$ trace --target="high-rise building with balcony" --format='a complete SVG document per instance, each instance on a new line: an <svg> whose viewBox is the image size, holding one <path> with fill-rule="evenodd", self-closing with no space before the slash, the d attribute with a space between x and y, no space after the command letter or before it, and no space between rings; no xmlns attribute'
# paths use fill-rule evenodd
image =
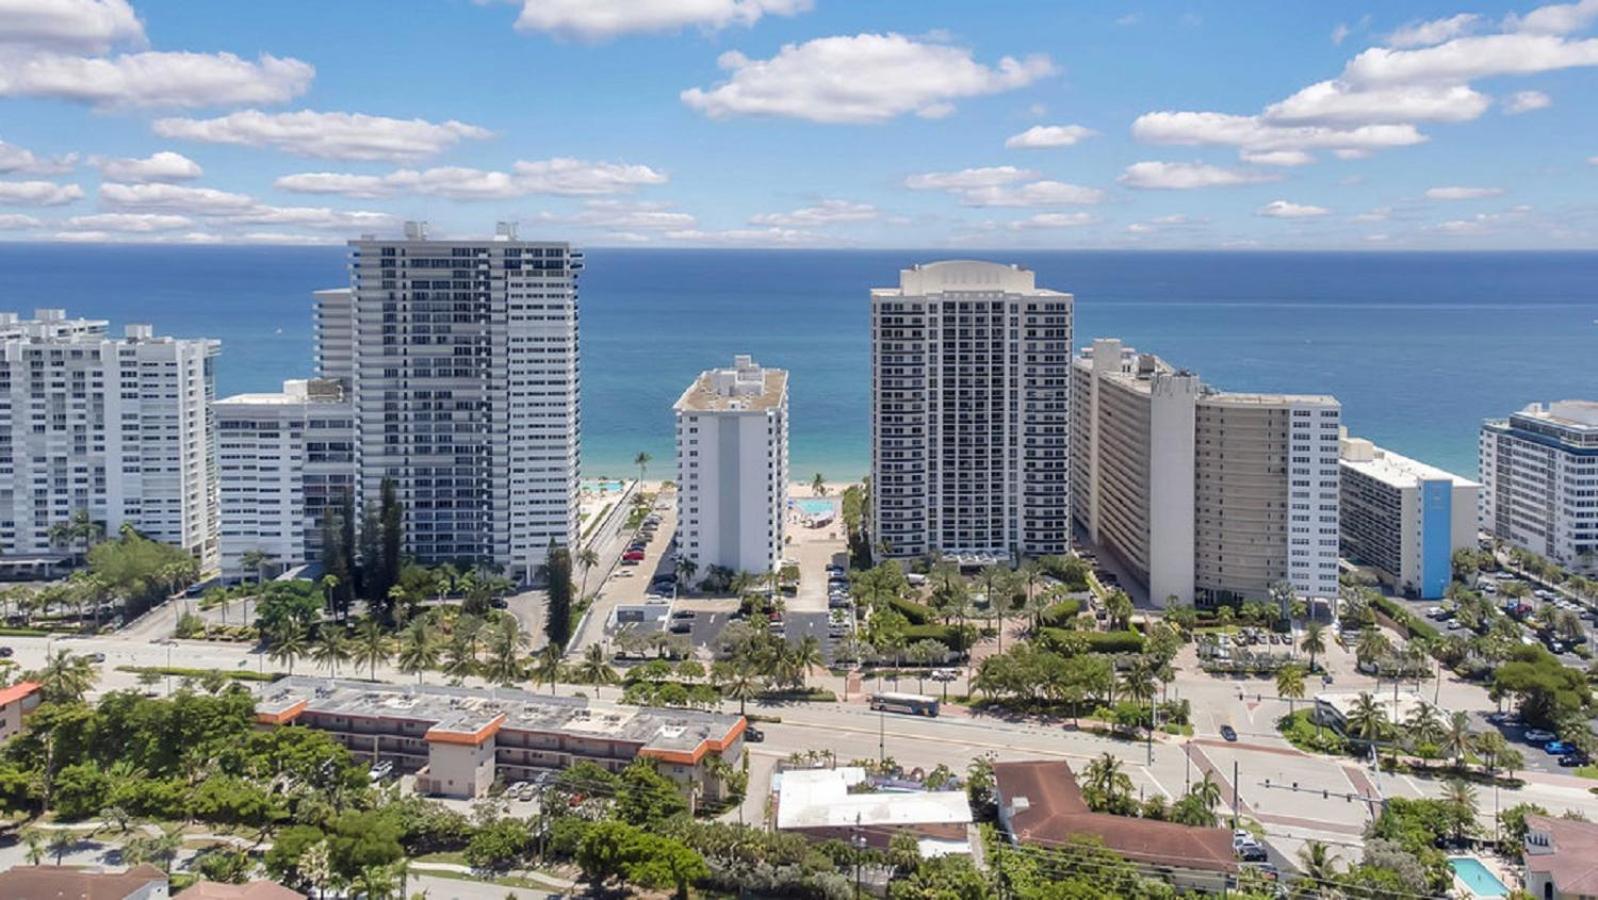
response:
<svg viewBox="0 0 1598 900"><path fill-rule="evenodd" d="M874 547L892 557L914 557L936 553L966 565L1065 552L1069 538L1069 381L1074 298L1069 294L1037 288L1033 271L1016 266L976 261L943 261L902 270L898 288L874 289L871 294L872 357L871 520Z"/></svg>
<svg viewBox="0 0 1598 900"><path fill-rule="evenodd" d="M1285 583L1302 597L1337 597L1339 403L1330 396L1222 392L1151 354L1140 354L1115 339L1100 339L1073 363L1072 512L1092 543L1127 567L1155 604L1266 599L1276 585Z"/></svg>
<svg viewBox="0 0 1598 900"><path fill-rule="evenodd" d="M501 223L494 237L480 240L431 240L423 223L408 223L404 239L362 238L351 242L349 294L333 291L318 294L318 375L350 379L355 421L359 502L376 502L384 479L392 478L404 507L407 548L421 563L479 562L499 565L513 580L533 581L551 543L572 547L578 535L579 383L577 279L583 257L566 243L518 241L513 226Z"/></svg>
<svg viewBox="0 0 1598 900"><path fill-rule="evenodd" d="M1480 529L1493 537L1542 556L1568 568L1586 572L1598 571L1598 401L1568 400L1546 404L1532 404L1504 419L1484 422L1479 438L1479 464L1482 487L1479 514Z"/></svg>
<svg viewBox="0 0 1598 900"><path fill-rule="evenodd" d="M355 491L354 414L340 381L329 379L285 381L282 392L242 394L218 400L213 407L217 426L220 479L222 577L233 581L296 567L321 558L323 522L328 512L338 512L347 497L353 503ZM264 554L268 562L262 574L244 565L244 557L253 550Z"/></svg>
<svg viewBox="0 0 1598 900"><path fill-rule="evenodd" d="M218 482L215 429L210 407L214 396L214 359L221 350L218 341L156 337L149 325L127 325L122 339L109 336L105 321L67 318L63 309L40 309L30 321L10 313L0 314L0 557L51 554L50 528L83 511L113 536L125 522L151 538L184 548L196 558L203 572L214 570L219 560Z"/></svg>
<svg viewBox="0 0 1598 900"><path fill-rule="evenodd" d="M678 555L693 562L699 575L706 574L711 566L760 575L776 572L782 560L788 475L788 372L760 367L749 356L739 355L731 368L707 370L697 377L674 405L676 424Z"/></svg>
<svg viewBox="0 0 1598 900"><path fill-rule="evenodd" d="M1430 599L1442 598L1452 579L1452 557L1455 550L1475 546L1479 484L1377 446L1367 440L1348 437L1345 432L1339 447L1340 485L1340 554L1351 562L1372 569L1380 580L1408 596Z"/></svg>

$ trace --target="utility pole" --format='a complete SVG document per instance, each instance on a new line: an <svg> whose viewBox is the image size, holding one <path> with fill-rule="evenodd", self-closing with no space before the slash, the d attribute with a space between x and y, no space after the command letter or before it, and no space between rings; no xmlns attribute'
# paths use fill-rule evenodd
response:
<svg viewBox="0 0 1598 900"><path fill-rule="evenodd" d="M885 750L885 710L879 710L879 766L885 766L885 761L886 757Z"/></svg>
<svg viewBox="0 0 1598 900"><path fill-rule="evenodd" d="M866 842L861 829L861 814L857 813L855 826L852 830L851 845L854 849L855 871L855 900L860 900L862 889L862 870L863 854Z"/></svg>
<svg viewBox="0 0 1598 900"><path fill-rule="evenodd" d="M1239 766L1238 761L1234 759L1232 784L1233 788L1233 794L1232 805L1233 809L1232 818L1232 827L1234 831L1237 829L1239 810Z"/></svg>

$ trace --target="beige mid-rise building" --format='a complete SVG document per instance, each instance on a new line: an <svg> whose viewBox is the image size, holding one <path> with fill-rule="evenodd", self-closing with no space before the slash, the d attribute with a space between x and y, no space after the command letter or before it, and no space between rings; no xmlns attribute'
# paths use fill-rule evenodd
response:
<svg viewBox="0 0 1598 900"><path fill-rule="evenodd" d="M1083 352L1073 366L1072 511L1091 541L1127 566L1155 604L1266 599L1275 586L1286 583L1301 597L1336 597L1337 588L1338 483L1337 444L1340 407L1330 396L1221 392L1203 384L1196 375L1126 347L1117 339L1102 339Z"/></svg>

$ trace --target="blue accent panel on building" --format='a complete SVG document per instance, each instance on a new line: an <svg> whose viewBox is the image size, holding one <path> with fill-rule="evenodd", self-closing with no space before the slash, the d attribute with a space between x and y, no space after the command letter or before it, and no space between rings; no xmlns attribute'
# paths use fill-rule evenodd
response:
<svg viewBox="0 0 1598 900"><path fill-rule="evenodd" d="M1452 516L1451 503L1453 486L1451 480L1421 480L1419 487L1421 540L1418 577L1421 596L1428 600L1443 597L1451 579L1452 549Z"/></svg>

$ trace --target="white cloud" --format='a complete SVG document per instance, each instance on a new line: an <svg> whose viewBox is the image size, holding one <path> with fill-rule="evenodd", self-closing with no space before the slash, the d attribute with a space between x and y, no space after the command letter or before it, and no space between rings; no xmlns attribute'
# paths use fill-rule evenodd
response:
<svg viewBox="0 0 1598 900"><path fill-rule="evenodd" d="M55 206L68 204L82 198L85 194L77 184L60 185L51 181L0 181L0 203L41 206Z"/></svg>
<svg viewBox="0 0 1598 900"><path fill-rule="evenodd" d="M1345 68L1341 79L1359 88L1401 84L1440 83L1460 83L1491 76L1532 74L1566 68L1598 65L1598 39L1572 41L1551 34L1511 33L1458 38L1436 46L1411 50L1372 48L1357 55Z"/></svg>
<svg viewBox="0 0 1598 900"><path fill-rule="evenodd" d="M1515 92L1504 104L1504 112L1508 114L1519 114L1549 107L1552 101L1546 93L1534 90Z"/></svg>
<svg viewBox="0 0 1598 900"><path fill-rule="evenodd" d="M1182 190L1221 186L1231 186L1279 180L1279 175L1245 170L1229 169L1196 162L1189 163L1175 162L1145 161L1129 165L1117 181L1128 187L1142 189L1169 189Z"/></svg>
<svg viewBox="0 0 1598 900"><path fill-rule="evenodd" d="M750 224L799 227L810 227L838 223L869 221L878 218L879 212L873 205L829 198L814 206L802 208L785 213L772 213L756 215L750 219Z"/></svg>
<svg viewBox="0 0 1598 900"><path fill-rule="evenodd" d="M265 205L257 205L239 214L230 214L225 217L228 222L242 224L288 226L350 230L365 228L380 228L394 225L396 216L381 212L336 210L324 207L280 207Z"/></svg>
<svg viewBox="0 0 1598 900"><path fill-rule="evenodd" d="M1425 196L1430 200L1448 201L1480 199L1501 196L1504 192L1503 188L1489 187L1455 186L1443 186L1429 189L1425 192Z"/></svg>
<svg viewBox="0 0 1598 900"><path fill-rule="evenodd" d="M271 114L252 109L210 119L168 118L153 122L155 132L165 137L215 143L275 148L294 155L333 159L364 160L407 160L435 155L466 139L487 139L493 134L487 129L453 120L437 123L419 119L401 119L353 113L302 111Z"/></svg>
<svg viewBox="0 0 1598 900"><path fill-rule="evenodd" d="M1121 15L1113 21L1117 26L1128 27L1139 24L1143 18L1141 13L1136 11Z"/></svg>
<svg viewBox="0 0 1598 900"><path fill-rule="evenodd" d="M146 233L175 230L192 227L195 221L187 216L155 213L103 213L72 217L66 220L66 225L73 229L105 232Z"/></svg>
<svg viewBox="0 0 1598 900"><path fill-rule="evenodd" d="M1073 146L1083 140L1098 135L1094 130L1078 125L1034 126L1021 133L1009 137L1005 143L1005 148L1018 149L1041 149Z"/></svg>
<svg viewBox="0 0 1598 900"><path fill-rule="evenodd" d="M14 173L48 175L64 174L75 168L77 161L77 154L71 154L51 159L40 157L26 149L0 141L0 173Z"/></svg>
<svg viewBox="0 0 1598 900"><path fill-rule="evenodd" d="M1256 214L1264 217L1290 219L1319 217L1329 214L1330 210L1319 206L1299 204L1284 200L1275 200L1257 209Z"/></svg>
<svg viewBox="0 0 1598 900"><path fill-rule="evenodd" d="M1281 150L1259 151L1241 150L1240 157L1243 161L1254 164L1287 167L1295 167L1309 164L1314 161L1314 157L1306 151L1298 150Z"/></svg>
<svg viewBox="0 0 1598 900"><path fill-rule="evenodd" d="M1320 149L1338 151L1363 151L1416 144L1427 139L1410 124L1372 124L1346 129L1307 125L1282 126L1270 123L1257 116L1244 116L1210 112L1164 112L1142 114L1133 122L1132 133L1136 139L1155 144L1233 146L1243 153L1261 153L1275 151L1307 151Z"/></svg>
<svg viewBox="0 0 1598 900"><path fill-rule="evenodd" d="M940 117L951 113L953 100L1019 89L1057 71L1047 56L1005 57L992 67L976 62L967 48L918 41L896 33L819 38L800 44L787 44L770 60L753 60L735 50L722 54L717 63L731 74L728 80L709 89L693 88L681 92L682 102L714 119L745 115L783 116L827 123L875 123L913 112L924 117Z"/></svg>
<svg viewBox="0 0 1598 900"><path fill-rule="evenodd" d="M1357 222L1368 222L1385 221L1391 218L1393 211L1390 206L1383 206L1373 208L1365 212L1354 216L1353 220Z"/></svg>
<svg viewBox="0 0 1598 900"><path fill-rule="evenodd" d="M973 207L1041 207L1071 205L1090 205L1102 202L1104 195L1102 190L1051 180L1043 180L1010 186L989 186L956 191L963 205Z"/></svg>
<svg viewBox="0 0 1598 900"><path fill-rule="evenodd" d="M686 230L696 228L695 216L687 213L672 210L664 204L652 203L631 203L613 200L590 200L585 202L583 211L570 217L569 221L586 226L620 230L636 234L641 231ZM648 240L648 236L639 234L640 239Z"/></svg>
<svg viewBox="0 0 1598 900"><path fill-rule="evenodd" d="M1322 81L1304 88L1291 96L1266 108L1262 119L1279 124L1357 125L1376 123L1407 123L1417 121L1459 122L1478 118L1492 102L1488 97L1463 84L1426 84L1355 90L1342 81Z"/></svg>
<svg viewBox="0 0 1598 900"><path fill-rule="evenodd" d="M810 10L812 0L526 0L515 24L516 30L545 32L586 41L600 41L628 34L675 31L690 26L719 30L733 24L751 26L765 15L790 16Z"/></svg>
<svg viewBox="0 0 1598 900"><path fill-rule="evenodd" d="M43 223L38 219L29 215L0 213L0 231L9 231L33 229L42 227Z"/></svg>
<svg viewBox="0 0 1598 900"><path fill-rule="evenodd" d="M937 172L912 175L906 178L905 186L914 190L961 190L991 187L1036 178L1038 173L1012 166L996 166L992 167L970 168L953 172Z"/></svg>
<svg viewBox="0 0 1598 900"><path fill-rule="evenodd" d="M562 158L516 162L510 172L458 167L439 167L421 171L404 169L384 175L363 175L325 172L292 174L278 178L274 184L281 190L311 194L333 194L364 198L410 193L464 200L504 199L534 194L587 196L623 193L639 187L666 183L668 176L646 165L586 161Z"/></svg>
<svg viewBox="0 0 1598 900"><path fill-rule="evenodd" d="M256 201L247 195L227 192L211 188L193 187L159 183L136 184L108 183L100 184L99 199L103 205L116 209L208 216L244 213L257 205Z"/></svg>
<svg viewBox="0 0 1598 900"><path fill-rule="evenodd" d="M1523 16L1511 13L1504 21L1505 30L1546 34L1566 34L1582 29L1598 17L1598 0L1580 0L1574 3L1548 5L1535 9Z"/></svg>
<svg viewBox="0 0 1598 900"><path fill-rule="evenodd" d="M1448 220L1433 226L1433 230L1449 235L1474 235L1486 232L1490 223L1498 217L1491 214L1480 214L1468 219Z"/></svg>
<svg viewBox="0 0 1598 900"><path fill-rule="evenodd" d="M1093 224L1096 220L1092 214L1084 212L1073 212L1071 213L1043 213L1035 214L1025 219L1009 222L1008 227L1013 230L1051 229L1077 227Z"/></svg>
<svg viewBox="0 0 1598 900"><path fill-rule="evenodd" d="M805 245L825 242L825 237L804 230L772 227L763 229L734 229L711 231L688 229L666 232L664 236L669 240L686 243L716 245L757 246Z"/></svg>
<svg viewBox="0 0 1598 900"><path fill-rule="evenodd" d="M149 51L108 57L84 57L47 53L0 56L0 96L61 99L109 108L132 107L193 107L285 102L306 91L315 73L314 67L300 60L263 54L254 63L230 53L213 53Z"/></svg>
<svg viewBox="0 0 1598 900"><path fill-rule="evenodd" d="M108 181L133 183L156 182L172 182L190 180L200 177L204 172L197 163L187 157L172 151L159 151L146 158L114 158L98 160L97 163L102 176Z"/></svg>
<svg viewBox="0 0 1598 900"><path fill-rule="evenodd" d="M1464 13L1435 20L1413 22L1402 26L1386 36L1385 42L1390 48L1409 48L1431 46L1468 34L1476 29L1481 22L1481 16L1471 13Z"/></svg>
<svg viewBox="0 0 1598 900"><path fill-rule="evenodd" d="M142 43L145 37L142 25L126 0L0 0L0 43L88 52L104 52L114 43Z"/></svg>
<svg viewBox="0 0 1598 900"><path fill-rule="evenodd" d="M1331 34L1331 42L1335 45L1340 46L1352 33L1352 29L1345 23L1338 23L1334 28Z"/></svg>
<svg viewBox="0 0 1598 900"><path fill-rule="evenodd" d="M1587 161L1591 165L1598 166L1598 155L1594 155L1596 156L1589 157Z"/></svg>

